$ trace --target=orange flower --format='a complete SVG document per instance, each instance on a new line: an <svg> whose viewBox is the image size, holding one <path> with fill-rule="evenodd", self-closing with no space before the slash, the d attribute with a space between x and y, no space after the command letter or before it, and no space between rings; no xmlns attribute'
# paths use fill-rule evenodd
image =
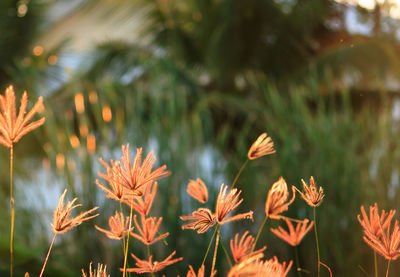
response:
<svg viewBox="0 0 400 277"><path fill-rule="evenodd" d="M146 260L142 260L138 258L133 254L131 253L132 257L136 260L136 264L137 268L129 268L125 271L129 272L132 272L140 274L147 273L152 273L160 271L165 268L165 267L175 263L182 260L183 259L182 257L173 259L171 258L176 254L176 250L173 253L164 260L159 262L156 261L152 262L152 256L150 256L148 261ZM123 271L123 268L119 270Z"/></svg>
<svg viewBox="0 0 400 277"><path fill-rule="evenodd" d="M132 206L134 210L143 216L147 216L150 210L155 197L157 190L158 184L159 183L155 182L154 183L147 185L144 192L144 195L140 196L135 196L124 199L124 201L127 205Z"/></svg>
<svg viewBox="0 0 400 277"><path fill-rule="evenodd" d="M187 189L187 193L192 197L202 203L206 203L208 199L208 191L206 186L203 181L199 178L195 179L197 180L190 180Z"/></svg>
<svg viewBox="0 0 400 277"><path fill-rule="evenodd" d="M374 206L370 206L370 214L369 212L370 217L369 220L363 206L361 206L361 211L363 218L362 220L360 215L357 216L358 220L363 228L364 228L364 232L367 236L371 236L371 237L375 236L377 237L381 235L382 234L382 230L386 229L390 223L396 211L394 210L390 210L389 213L385 212L383 209L380 216L379 213L377 203L375 203Z"/></svg>
<svg viewBox="0 0 400 277"><path fill-rule="evenodd" d="M138 223L135 214L134 219L134 221L138 231L140 235L134 234L136 233L131 233L132 237L133 236L147 245L150 245L168 236L169 234L168 232L155 238L155 236L162 221L162 220L161 216L158 220L154 217L150 217L146 219L144 216L141 216L141 220L142 228Z"/></svg>
<svg viewBox="0 0 400 277"><path fill-rule="evenodd" d="M166 166L164 165L157 169L152 172L152 168L156 160L152 152L147 155L142 164L141 165L142 152L142 148L137 148L137 152L132 166L131 164L129 150L129 144L125 145L127 146L122 145L122 151L123 155L121 161L122 166L117 166L111 159L111 168L107 163L103 162L101 163L106 167L107 171L111 169L114 176L119 176L116 178L110 177L110 175L105 175L101 174L101 176L109 182L117 182L124 187L130 190L133 195L139 196L143 194L143 187L151 183L160 178L169 174L169 171L166 171Z"/></svg>
<svg viewBox="0 0 400 277"><path fill-rule="evenodd" d="M182 226L182 229L190 229L197 230L197 233L203 233L210 229L211 228L216 224L216 217L209 209L205 208L199 208L198 210L193 212L192 215L188 216L181 216L180 219L183 220L193 220L193 222L191 222Z"/></svg>
<svg viewBox="0 0 400 277"><path fill-rule="evenodd" d="M395 211L391 210L388 215L383 209L380 217L379 214L376 202L374 207L370 206L370 217L369 221L368 218L363 207L361 209L364 219L365 220L360 220L360 215L358 215L358 219L363 227L364 229L364 234L363 238L366 243L375 251L382 255L385 259L390 260L396 260L400 255L400 236L399 225L397 220L395 221L393 229L390 234L391 225L391 221L394 215Z"/></svg>
<svg viewBox="0 0 400 277"><path fill-rule="evenodd" d="M293 186L292 188L293 194L292 198L288 201L289 193L285 180L281 176L278 181L274 183L268 193L266 204L265 208L266 216L275 219L281 219L280 213L284 212L284 211L288 210L288 206L294 201L295 197L295 190Z"/></svg>
<svg viewBox="0 0 400 277"><path fill-rule="evenodd" d="M100 157L100 162L107 167L107 175L105 175L100 172L97 174L101 177L107 180L109 185L111 189L108 188L104 185L98 180L96 180L96 184L104 191L106 192L106 196L117 201L122 201L125 196L126 198L127 190L120 184L122 183L122 179L119 174L115 173L121 169L119 161L115 162L111 161L112 165L112 168L108 168L108 166Z"/></svg>
<svg viewBox="0 0 400 277"><path fill-rule="evenodd" d="M253 213L252 211L245 213L236 215L226 219L224 218L242 203L243 199L239 199L241 192L234 188L229 191L228 195L226 195L227 186L225 186L222 183L220 190L218 197L217 196L216 210L215 215L216 213L217 223L222 224L229 222L244 219L253 219Z"/></svg>
<svg viewBox="0 0 400 277"><path fill-rule="evenodd" d="M271 232L272 232L277 236L292 246L296 246L299 245L304 236L307 234L312 227L314 223L312 220L310 224L307 228L308 221L310 220L306 219L305 219L301 222L297 223L296 228L295 230L294 228L291 221L287 219L286 220L286 224L287 224L289 229L289 233L281 227L278 227L278 229L275 229L271 228Z"/></svg>
<svg viewBox="0 0 400 277"><path fill-rule="evenodd" d="M67 190L65 190L59 200L58 206L54 213L54 218L52 226L53 230L55 234L60 234L68 231L74 227L80 225L82 222L98 216L98 214L92 215L88 215L98 209L98 206L90 210L83 212L77 216L73 218L69 218L70 212L75 208L82 205L80 204L74 205L75 201L77 201L77 198L75 198L71 201L64 207L64 200Z"/></svg>
<svg viewBox="0 0 400 277"><path fill-rule="evenodd" d="M292 264L291 260L287 266L286 267L286 262L280 263L279 262L276 256L274 256L273 259L268 260L263 262L260 262L258 266L258 271L257 276L264 276L279 277L283 277L287 276L288 273L291 268Z"/></svg>
<svg viewBox="0 0 400 277"><path fill-rule="evenodd" d="M21 104L19 108L18 117L16 112L15 97L13 86L9 86L6 90L4 95L0 95L0 143L9 148L11 148L13 144L17 142L26 134L42 125L45 121L44 117L36 121L29 124L28 123L34 115L37 112L41 109L43 100L41 96L39 98L30 112L29 111L25 117L28 96L26 90L23 94L21 100Z"/></svg>
<svg viewBox="0 0 400 277"><path fill-rule="evenodd" d="M307 202L308 205L312 207L316 207L320 205L322 202L325 195L324 196L323 188L321 187L320 186L318 191L313 177L311 176L310 180L310 184L309 186L305 183L303 179L301 180L303 185L303 189L304 193L299 191L298 189L298 191L303 199Z"/></svg>
<svg viewBox="0 0 400 277"><path fill-rule="evenodd" d="M203 263L202 265L199 269L197 275L195 272L192 266L190 264L189 266L189 270L186 277L205 277L205 267ZM209 276L211 277L215 276L217 271L216 270Z"/></svg>
<svg viewBox="0 0 400 277"><path fill-rule="evenodd" d="M85 271L82 268L82 271L83 277L111 277L109 276L111 275L107 274L106 269L108 267L104 266L106 265L98 264L97 271L95 270L92 271L92 263L90 263L89 270L89 275L86 275Z"/></svg>
<svg viewBox="0 0 400 277"><path fill-rule="evenodd" d="M105 233L108 238L113 239L119 240L123 238L127 233L133 230L133 228L129 229L129 217L124 217L123 213L118 213L116 210L115 215L116 216L111 216L109 219L109 223L110 231L101 228L95 225L95 228L100 231L104 233Z"/></svg>
<svg viewBox="0 0 400 277"><path fill-rule="evenodd" d="M242 259L242 261L231 268L227 276L228 277L240 277L259 276L257 274L259 270L259 264L261 263L260 259L265 255L261 252L259 254L253 255L248 256L246 259Z"/></svg>
<svg viewBox="0 0 400 277"><path fill-rule="evenodd" d="M262 133L252 145L249 150L248 153L248 159L253 160L263 156L275 153L276 151L277 150L273 149L274 144L271 139L272 138L268 137L266 133Z"/></svg>
<svg viewBox="0 0 400 277"><path fill-rule="evenodd" d="M238 241L239 234L238 233L236 234L234 239L230 240L230 246L232 255L236 263L240 262L244 259L248 258L250 254L253 255L258 255L258 253L263 252L266 248L267 247L263 247L263 248L256 251L252 252L252 250L254 246L254 237L250 235L248 231L246 231L241 238L239 242Z"/></svg>

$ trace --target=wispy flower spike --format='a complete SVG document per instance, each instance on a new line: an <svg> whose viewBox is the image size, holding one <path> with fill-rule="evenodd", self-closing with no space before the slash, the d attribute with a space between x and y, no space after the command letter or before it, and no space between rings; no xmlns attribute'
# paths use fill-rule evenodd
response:
<svg viewBox="0 0 400 277"><path fill-rule="evenodd" d="M169 233L168 232L157 237L156 236L157 233L160 225L162 221L162 218L159 218L158 220L154 217L145 218L144 216L141 216L141 227L137 220L137 216L135 214L134 219L134 221L136 226L139 233L139 235L134 233L131 233L131 235L142 242L147 245L150 245L158 241L163 239L169 235Z"/></svg>
<svg viewBox="0 0 400 277"><path fill-rule="evenodd" d="M248 159L253 160L263 156L275 153L277 151L272 147L274 147L274 143L272 141L270 137L268 137L266 133L262 133L252 145L250 148L248 152Z"/></svg>
<svg viewBox="0 0 400 277"><path fill-rule="evenodd" d="M54 219L52 225L53 230L55 234L59 234L64 233L75 227L79 225L84 221L91 219L99 215L89 215L99 208L97 207L81 213L74 218L70 218L70 214L73 209L82 205L79 204L75 205L73 204L78 200L75 198L71 201L64 207L64 200L67 190L65 190L61 196L59 200L59 204L54 213Z"/></svg>
<svg viewBox="0 0 400 277"><path fill-rule="evenodd" d="M124 197L128 197L126 194L128 193L127 189L124 188L121 184L122 180L119 174L115 174L120 170L120 164L118 161L114 163L114 161L111 161L112 167L108 169L108 165L100 158L100 162L107 168L107 175L105 175L100 172L98 173L100 177L101 177L107 180L110 188L109 188L104 185L98 180L96 180L96 184L105 192L106 192L106 197L113 199L117 201L122 201Z"/></svg>
<svg viewBox="0 0 400 277"><path fill-rule="evenodd" d="M289 229L289 233L281 227L278 227L278 229L275 229L271 228L271 232L292 246L296 246L300 244L301 241L304 237L310 230L313 226L314 222L312 220L308 226L309 219L305 219L302 221L297 223L296 228L295 230L292 223L289 219L286 219L286 223Z"/></svg>
<svg viewBox="0 0 400 277"><path fill-rule="evenodd" d="M197 233L203 233L207 231L215 225L217 221L215 216L209 209L205 208L199 208L198 210L193 212L192 215L188 216L181 216L180 219L186 221L186 220L190 220L194 221L182 226L182 229L190 229L197 230Z"/></svg>
<svg viewBox="0 0 400 277"><path fill-rule="evenodd" d="M289 193L285 180L281 176L278 181L274 183L268 193L266 204L265 208L266 216L275 219L279 219L283 216L279 215L284 211L288 210L288 206L294 201L295 197L295 189L296 188L292 187L293 194L291 199L288 199Z"/></svg>
<svg viewBox="0 0 400 277"><path fill-rule="evenodd" d="M122 145L122 151L123 155L121 159L121 166L114 166L115 162L111 161L111 167L107 163L103 163L107 170L112 169L113 176L117 176L117 178L111 178L107 175L100 174L100 176L107 180L109 182L117 182L124 187L130 191L130 193L136 196L139 196L143 194L143 188L160 178L164 176L169 175L169 171L166 170L166 166L164 165L152 171L152 168L156 160L152 152L148 154L141 164L142 152L142 148L137 148L137 152L132 166L131 163L129 149L129 144L125 145Z"/></svg>
<svg viewBox="0 0 400 277"><path fill-rule="evenodd" d="M230 240L230 244L231 252L235 262L238 263L245 259L249 258L250 255L257 255L262 252L267 248L263 246L263 248L256 251L252 251L252 250L254 246L254 237L250 235L248 231L246 231L242 236L239 242L239 235L238 233L236 234L234 239Z"/></svg>
<svg viewBox="0 0 400 277"><path fill-rule="evenodd" d="M197 180L190 180L187 187L187 193L192 197L200 202L204 204L205 203L208 201L208 190L206 186L203 181L199 178L195 179Z"/></svg>
<svg viewBox="0 0 400 277"><path fill-rule="evenodd" d="M276 256L274 256L273 259L268 260L264 262L259 263L257 276L270 276L283 277L287 276L288 273L291 268L292 264L292 260L286 266L286 262L279 263L279 262Z"/></svg>
<svg viewBox="0 0 400 277"><path fill-rule="evenodd" d="M128 206L132 206L133 209L138 213L143 216L147 216L148 215L151 208L157 191L158 184L159 183L155 182L154 183L147 185L145 189L144 194L141 196L137 196L127 197L123 200Z"/></svg>
<svg viewBox="0 0 400 277"><path fill-rule="evenodd" d="M110 277L110 276L106 271L107 266L106 265L98 264L97 271L95 270L92 271L92 263L90 263L89 268L89 272L88 276L82 268L82 276L85 277Z"/></svg>
<svg viewBox="0 0 400 277"><path fill-rule="evenodd" d="M189 265L189 270L186 277L205 277L205 268L204 263L199 269L197 275L196 273L191 265ZM217 271L215 270L210 276L210 277L214 277L215 276Z"/></svg>
<svg viewBox="0 0 400 277"><path fill-rule="evenodd" d="M303 192L298 191L303 199L304 199L309 206L314 207L315 207L319 206L322 202L325 195L322 187L317 188L313 177L311 176L309 185L306 184L303 179L301 180L303 185Z"/></svg>
<svg viewBox="0 0 400 277"><path fill-rule="evenodd" d="M128 232L132 231L134 228L129 229L129 217L124 217L123 213L119 213L116 211L114 216L109 217L109 224L110 230L106 230L95 225L95 228L100 231L106 234L107 237L111 239L120 240L126 236Z"/></svg>
<svg viewBox="0 0 400 277"><path fill-rule="evenodd" d="M381 215L379 215L378 205L375 202L374 206L370 206L369 211L369 219L363 206L361 206L361 212L363 219L360 214L357 216L358 220L363 228L366 235L369 236L374 236L378 237L382 234L382 230L385 230L387 228L396 212L395 210L390 210L388 214L385 210L381 210Z"/></svg>
<svg viewBox="0 0 400 277"><path fill-rule="evenodd" d="M244 219L249 219L253 220L253 213L252 211L245 213L236 215L229 218L226 218L228 215L230 213L240 205L243 200L240 197L241 191L239 191L235 188L230 190L227 195L227 185L221 184L220 191L217 200L215 212L217 219L218 223L222 225L222 224L233 221Z"/></svg>
<svg viewBox="0 0 400 277"><path fill-rule="evenodd" d="M147 273L152 273L157 272L162 270L166 267L177 262L182 260L183 258L182 257L173 259L172 258L176 253L176 251L174 251L164 260L159 262L155 261L153 263L152 258L152 256L150 256L148 261L146 260L142 260L137 257L133 254L131 252L131 256L136 260L136 264L137 268L129 268L125 271L129 272L132 272L140 274Z"/></svg>
<svg viewBox="0 0 400 277"><path fill-rule="evenodd" d="M26 134L42 125L45 121L44 116L40 119L29 124L28 123L34 115L42 106L42 97L39 97L38 101L35 104L31 111L28 112L25 117L27 102L28 95L25 91L22 96L18 116L16 112L15 97L13 86L9 86L6 90L4 95L0 95L0 143L9 148L11 148L13 144L17 142Z"/></svg>

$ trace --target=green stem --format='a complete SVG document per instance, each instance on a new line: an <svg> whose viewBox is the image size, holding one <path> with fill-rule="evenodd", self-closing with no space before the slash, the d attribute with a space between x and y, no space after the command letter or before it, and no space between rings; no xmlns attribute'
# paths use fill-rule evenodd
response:
<svg viewBox="0 0 400 277"><path fill-rule="evenodd" d="M127 276L126 275L127 256L129 242L130 232L128 232L127 237L125 252L124 258L124 262L123 277ZM131 229L132 219L132 206L131 204L130 210L129 223L129 228L127 229Z"/></svg>
<svg viewBox="0 0 400 277"><path fill-rule="evenodd" d="M253 252L255 248L259 238L265 225L267 221L268 217L265 217L265 218L261 226L260 225L260 229L259 229L255 240L254 243L252 250L252 252Z"/></svg>
<svg viewBox="0 0 400 277"><path fill-rule="evenodd" d="M220 225L218 225L217 228L217 233L215 247L214 254L213 258L211 271L211 275L213 275L214 270L216 261L218 246L219 246L220 228Z"/></svg>
<svg viewBox="0 0 400 277"><path fill-rule="evenodd" d="M389 273L390 264L391 260L388 260L388 263L386 273L386 277L390 276L388 275Z"/></svg>
<svg viewBox="0 0 400 277"><path fill-rule="evenodd" d="M224 243L220 232L219 236L220 236L221 245L225 254L225 255L230 267L234 266L233 265L230 257Z"/></svg>
<svg viewBox="0 0 400 277"><path fill-rule="evenodd" d="M10 151L10 201L11 213L10 242L10 276L13 277L14 251L14 216L15 216L14 212L14 208L13 187L13 144L11 144Z"/></svg>
<svg viewBox="0 0 400 277"><path fill-rule="evenodd" d="M296 270L299 277L302 277L300 265L300 263L298 251L298 247L296 246L293 248L295 249L295 253L296 267L297 267Z"/></svg>
<svg viewBox="0 0 400 277"><path fill-rule="evenodd" d="M125 255L125 246L126 242L125 240L125 236L123 236L123 255ZM122 202L120 201L119 201L120 211L120 212L123 216ZM129 263L127 260L127 267L129 267ZM130 272L128 272L128 276L131 276ZM128 247L129 249L129 244Z"/></svg>
<svg viewBox="0 0 400 277"><path fill-rule="evenodd" d="M150 245L147 245L147 254L149 259L150 259L151 253L150 249ZM152 273L151 271L150 276L154 277L155 276L153 271Z"/></svg>
<svg viewBox="0 0 400 277"><path fill-rule="evenodd" d="M45 261L41 270L39 277L42 277L43 274L47 263L52 249L53 245L54 242L57 234L54 234L52 241L49 248L48 252L46 256Z"/></svg>
<svg viewBox="0 0 400 277"><path fill-rule="evenodd" d="M246 166L249 160L250 159L246 159L246 161L245 161L240 169L237 174L232 184L230 189L233 189L235 185L238 180L239 177Z"/></svg>
<svg viewBox="0 0 400 277"><path fill-rule="evenodd" d="M377 255L375 250L374 252L374 265L375 273L375 277L378 277L377 261Z"/></svg>
<svg viewBox="0 0 400 277"><path fill-rule="evenodd" d="M206 259L208 255L208 253L210 249L212 242L217 231L217 227L216 227L211 239L207 248L207 250L203 259L202 264L202 265L204 264Z"/></svg>
<svg viewBox="0 0 400 277"><path fill-rule="evenodd" d="M317 229L316 213L316 209L314 206L313 208L314 222L314 226L315 236L317 252L318 266L317 268L318 272L318 277L320 276L320 258L319 245Z"/></svg>

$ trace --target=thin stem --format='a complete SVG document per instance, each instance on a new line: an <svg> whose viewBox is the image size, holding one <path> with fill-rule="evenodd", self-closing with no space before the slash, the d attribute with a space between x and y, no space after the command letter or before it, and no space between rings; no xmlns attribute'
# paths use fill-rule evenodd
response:
<svg viewBox="0 0 400 277"><path fill-rule="evenodd" d="M221 233L219 233L221 244L222 247L225 254L225 255L230 267L234 266L233 265L230 257L228 253L222 238L221 235Z"/></svg>
<svg viewBox="0 0 400 277"><path fill-rule="evenodd" d="M127 256L129 242L130 232L128 232L127 237L126 247L125 249L124 262L123 277L127 276L126 275ZM132 204L130 207L129 228L127 229L129 230L131 229L132 219Z"/></svg>
<svg viewBox="0 0 400 277"><path fill-rule="evenodd" d="M219 243L220 225L218 225L217 228L217 234L215 246L214 254L212 263L211 274L212 275L214 271L215 265L217 254L218 247Z"/></svg>
<svg viewBox="0 0 400 277"><path fill-rule="evenodd" d="M255 240L254 243L252 250L252 252L253 252L256 246L258 240L267 221L268 217L265 217L265 218L261 226L260 225L260 229L259 229Z"/></svg>
<svg viewBox="0 0 400 277"><path fill-rule="evenodd" d="M14 212L14 208L13 187L13 144L11 144L10 151L10 205L11 213L10 242L10 276L13 277L14 251L14 216L15 216Z"/></svg>
<svg viewBox="0 0 400 277"><path fill-rule="evenodd" d="M389 273L390 264L391 260L388 260L388 263L386 273L386 277L390 276L388 275Z"/></svg>
<svg viewBox="0 0 400 277"><path fill-rule="evenodd" d="M296 270L299 277L303 276L302 275L301 272L300 263L298 251L298 247L296 245L294 248L295 252L296 268L297 266Z"/></svg>
<svg viewBox="0 0 400 277"><path fill-rule="evenodd" d="M125 246L126 242L125 240L125 236L123 236L123 255L125 255ZM123 212L122 203L123 202L119 201L120 211L120 212L123 216ZM127 267L129 267L129 263L127 260ZM128 276L131 276L130 272L128 272ZM128 247L129 249L129 244Z"/></svg>
<svg viewBox="0 0 400 277"><path fill-rule="evenodd" d="M232 184L230 189L234 188L235 185L238 180L239 177L246 166L249 160L250 159L246 159L246 161L245 161L240 169L237 174Z"/></svg>
<svg viewBox="0 0 400 277"><path fill-rule="evenodd" d="M150 245L147 245L147 254L149 259L150 259L151 253L150 249ZM154 272L152 272L151 271L150 276L154 277Z"/></svg>
<svg viewBox="0 0 400 277"><path fill-rule="evenodd" d="M318 266L318 277L320 276L320 258L319 245L317 229L316 213L316 209L314 206L313 208L314 222L314 226L315 236L317 252Z"/></svg>
<svg viewBox="0 0 400 277"><path fill-rule="evenodd" d="M208 255L208 253L210 249L212 242L217 231L217 227L216 227L211 239L207 248L207 250L203 259L202 264L202 265L204 264L206 259Z"/></svg>
<svg viewBox="0 0 400 277"><path fill-rule="evenodd" d="M53 238L51 243L46 257L42 268L40 273L39 277L42 277L43 273L44 273L45 267L47 263L48 259L50 255L50 253L52 249L53 244L55 240L57 234L54 234Z"/></svg>
<svg viewBox="0 0 400 277"><path fill-rule="evenodd" d="M375 250L374 252L374 263L375 273L375 277L378 277L377 261L377 255Z"/></svg>

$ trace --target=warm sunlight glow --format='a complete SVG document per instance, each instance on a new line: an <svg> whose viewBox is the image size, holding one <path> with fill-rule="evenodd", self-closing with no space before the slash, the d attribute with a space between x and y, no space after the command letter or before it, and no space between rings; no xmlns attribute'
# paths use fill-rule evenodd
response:
<svg viewBox="0 0 400 277"><path fill-rule="evenodd" d="M81 114L85 111L84 102L84 98L82 93L77 93L75 96L75 105L77 113Z"/></svg>
<svg viewBox="0 0 400 277"><path fill-rule="evenodd" d="M400 2L397 0L336 0L337 2L345 4L354 5L358 5L363 8L370 10L372 10L375 8L375 4L377 3L382 6L383 6L382 12L387 14L387 13L392 17L396 18L400 18Z"/></svg>
<svg viewBox="0 0 400 277"><path fill-rule="evenodd" d="M110 122L112 118L112 114L111 109L109 106L104 106L102 109L102 116L104 121L106 122Z"/></svg>

